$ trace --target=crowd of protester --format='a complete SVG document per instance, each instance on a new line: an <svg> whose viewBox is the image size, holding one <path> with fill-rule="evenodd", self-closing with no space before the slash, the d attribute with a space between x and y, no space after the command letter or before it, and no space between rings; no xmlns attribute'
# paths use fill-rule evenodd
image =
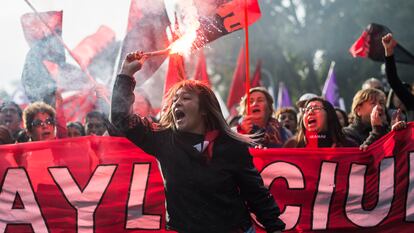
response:
<svg viewBox="0 0 414 233"><path fill-rule="evenodd" d="M312 93L304 93L293 107L274 109L274 99L263 86L250 89L248 102L245 95L241 100L239 106L239 115L229 118L228 123L233 130L241 134L245 134L253 138L259 147L273 148L290 147L348 147L359 146L364 149L390 131L404 128L407 121L412 121L414 117L414 97L412 93L413 87L398 78L393 52L396 42L390 33L383 37L383 45L385 50L386 70L387 79L391 88L387 93L383 83L378 79L370 78L363 82L361 88L354 96L351 109L348 114L345 110L332 105L322 97ZM107 108L103 111L94 110L86 114L83 122L66 122L59 104L52 106L43 102L34 102L27 106L23 111L18 104L11 101L3 101L0 106L0 144L6 144L48 140L70 137L77 137L91 135L101 136L108 135L122 136L109 121ZM139 89L134 92L135 101L132 109L134 113L146 118L151 122L157 122L160 114L156 116L149 100L144 91Z"/></svg>
<svg viewBox="0 0 414 233"><path fill-rule="evenodd" d="M83 121L66 122L61 97L58 92L54 106L41 101L31 103L22 110L18 104L10 101L3 101L0 106L0 144L9 144L52 140L71 137L94 136L124 136L150 154L156 155L160 162L164 174L172 183L181 182L186 185L185 189L180 190L170 185L167 199L171 206L168 210L177 222L171 221L169 226L173 229L214 228L209 222L203 222L199 225L189 222L181 226L179 221L189 221L181 218L177 210L189 202L178 197L182 192L193 192L186 182L187 177L180 174L171 174L171 168L178 165L183 158L181 154L190 153L196 158L202 152L200 163L183 166L184 170L206 169L205 164L210 163L214 155L226 151L236 151L240 161L233 157L219 166L232 168L236 163L237 182L231 185L236 193L249 189L255 189L260 195L243 197L238 195L229 199L226 193L222 193L220 198L233 205L236 211L244 214L234 217L234 222L245 221L236 228L247 233L252 227L247 210L244 206L238 206L239 201L246 197L257 214L261 215L260 221L274 233L284 228L284 223L279 220L275 222L280 212L267 190L263 189L262 181L249 156L247 145L263 148L318 148L359 147L362 151L390 131L405 129L407 121L412 121L414 113L412 87L398 79L393 53L396 42L390 33L382 38L385 54L387 79L392 89L386 94L383 83L374 78L367 79L356 93L349 113L333 105L321 96L311 93L305 93L300 97L295 106L274 110L274 100L265 87L252 87L239 103L239 115L230 117L226 123L221 111L218 102L210 88L198 81L188 80L176 84L170 90L161 112L155 115L150 102L142 90L134 90L135 81L132 77L141 67L145 59L139 62L126 59L122 67L122 73L117 77L112 98L111 118L106 108L96 108L84 115ZM209 201L212 206L220 204L210 197L199 196L194 202ZM223 178L215 175L216 171L207 170L207 174L219 181ZM217 181L216 185L219 190L227 188ZM214 221L223 224L219 214ZM171 152L178 158L174 161L170 159ZM229 156L236 153L224 153ZM213 150L213 143L217 150Z"/></svg>

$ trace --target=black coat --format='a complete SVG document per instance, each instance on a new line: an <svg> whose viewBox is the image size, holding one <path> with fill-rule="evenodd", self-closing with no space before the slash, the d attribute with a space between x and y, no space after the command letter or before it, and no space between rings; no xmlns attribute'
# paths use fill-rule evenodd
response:
<svg viewBox="0 0 414 233"><path fill-rule="evenodd" d="M346 127L343 128L343 132L345 136L355 142L359 145L366 145L366 146L370 145L377 140L383 136L388 133L388 125L371 127L371 125L365 124L364 124L359 117L356 117L353 123L352 123Z"/></svg>
<svg viewBox="0 0 414 233"><path fill-rule="evenodd" d="M258 219L265 227L268 232L283 229L285 224L278 218L280 212L272 196L264 186L261 178L253 164L251 155L248 150L248 146L221 133L214 142L212 160L206 160L206 156L196 150L193 146L203 141L205 136L188 133L178 132L171 129L155 130L150 123L143 118L132 114L131 107L134 99L133 92L135 81L127 76L119 75L116 81L113 92L111 114L111 120L114 125L123 131L127 138L140 147L147 153L155 156L160 163L165 186L168 217L167 228L181 232L235 232L241 229L245 229L251 226L250 217L248 208L257 215Z"/></svg>

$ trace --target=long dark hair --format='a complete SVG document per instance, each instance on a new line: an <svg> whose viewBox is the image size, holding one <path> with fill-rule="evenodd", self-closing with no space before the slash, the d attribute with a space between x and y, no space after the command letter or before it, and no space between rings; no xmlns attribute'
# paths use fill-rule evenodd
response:
<svg viewBox="0 0 414 233"><path fill-rule="evenodd" d="M347 143L341 127L334 108L329 102L324 99L320 97L315 97L310 99L304 104L305 108L310 102L317 101L321 102L325 111L327 116L327 134L326 136L332 140L332 143L338 146L343 146ZM299 147L303 147L307 144L306 137L306 129L304 125L303 119L304 113L301 118L299 124L299 129L298 133L296 137L297 145Z"/></svg>
<svg viewBox="0 0 414 233"><path fill-rule="evenodd" d="M173 118L172 100L174 96L179 89L183 88L187 91L192 92L197 94L199 98L199 103L200 111L207 113L203 121L208 131L213 130L217 130L238 141L244 142L249 144L253 144L253 140L246 136L240 134L232 130L231 129L224 118L218 101L213 91L204 83L200 81L194 80L184 80L172 86L166 94L165 99L163 110L160 121L158 126L160 130L164 129L171 128L175 131L175 126Z"/></svg>

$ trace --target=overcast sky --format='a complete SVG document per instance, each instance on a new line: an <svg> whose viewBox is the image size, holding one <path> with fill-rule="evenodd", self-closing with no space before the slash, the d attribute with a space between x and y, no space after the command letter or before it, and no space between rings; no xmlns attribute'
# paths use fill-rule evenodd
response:
<svg viewBox="0 0 414 233"><path fill-rule="evenodd" d="M87 36L96 32L100 25L106 25L115 31L117 40L123 38L125 34L127 22L130 0L114 0L110 1L86 0L29 0L38 11L63 10L63 39L69 48L73 48L83 39ZM0 47L0 69L2 73L0 88L10 93L14 91L15 84L19 82L26 54L29 48L25 40L20 22L20 17L25 13L32 12L31 8L28 6L24 0L7 0L3 2L7 5L0 8L0 26L2 33Z"/></svg>

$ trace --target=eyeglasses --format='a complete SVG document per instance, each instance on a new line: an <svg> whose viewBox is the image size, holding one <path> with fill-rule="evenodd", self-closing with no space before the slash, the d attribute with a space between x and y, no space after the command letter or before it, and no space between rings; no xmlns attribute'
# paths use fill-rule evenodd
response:
<svg viewBox="0 0 414 233"><path fill-rule="evenodd" d="M35 127L55 125L55 123L54 119L48 118L44 121L42 121L38 119L34 120L31 124L32 127Z"/></svg>
<svg viewBox="0 0 414 233"><path fill-rule="evenodd" d="M310 107L303 108L301 109L302 113L307 113L311 111L315 113L317 113L326 108L319 106L308 106Z"/></svg>

